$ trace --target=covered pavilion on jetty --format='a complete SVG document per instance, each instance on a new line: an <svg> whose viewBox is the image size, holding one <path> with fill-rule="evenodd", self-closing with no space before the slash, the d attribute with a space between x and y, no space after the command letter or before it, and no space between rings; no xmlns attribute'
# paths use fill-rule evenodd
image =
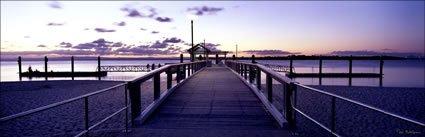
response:
<svg viewBox="0 0 425 137"><path fill-rule="evenodd" d="M214 55L215 53L216 57L216 64L219 64L221 62L220 55L224 55L224 58L226 61L227 57L227 53L228 55L229 51L213 51L204 46L204 43L200 44L196 44L194 47L187 50L191 55L191 58L193 58L193 61L200 60L205 60L209 61L209 56L210 54ZM199 56L197 59L196 57L199 55Z"/></svg>

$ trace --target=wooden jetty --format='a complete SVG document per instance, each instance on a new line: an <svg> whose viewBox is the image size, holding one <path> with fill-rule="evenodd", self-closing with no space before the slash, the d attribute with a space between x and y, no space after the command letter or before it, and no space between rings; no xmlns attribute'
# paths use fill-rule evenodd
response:
<svg viewBox="0 0 425 137"><path fill-rule="evenodd" d="M151 116L137 126L131 129L132 132L122 136L135 137L142 136L146 137L167 136L196 137L200 136L207 137L217 137L228 136L236 137L265 136L269 137L278 136L280 137L291 136L291 132L286 124L282 129L273 117L262 104L260 100L247 85L246 85L234 74L226 67L214 64L194 76L181 86L174 91L157 109Z"/></svg>
<svg viewBox="0 0 425 137"><path fill-rule="evenodd" d="M341 73L291 73L293 74L287 73L286 76L291 77L326 77L330 78L334 77L335 78L346 78L350 77L357 78L374 77L379 78L383 75L375 73Z"/></svg>
<svg viewBox="0 0 425 137"><path fill-rule="evenodd" d="M103 71L99 72L46 72L48 73L42 72L25 72L21 73L21 76L24 77L89 77L106 76L107 74L107 72Z"/></svg>
<svg viewBox="0 0 425 137"><path fill-rule="evenodd" d="M301 84L261 64L256 64L253 59L253 63L234 61L226 61L224 65L212 65L205 61L198 61L166 65L134 79L111 87L37 108L0 118L0 124L44 111L57 108L59 106L78 101L84 102L84 129L75 136L90 136L92 131L96 131L98 127L119 114L125 114L125 118L121 122L125 125L124 132L120 131L116 136L131 137L141 136L152 137L160 136L167 137L244 137L259 136L272 137L277 136L282 137L297 136L297 128L303 128L297 125L297 117L302 117L323 130L322 134L314 133L310 136L340 136L345 134L338 130L337 119L341 114L336 113L338 109L348 109L346 108L336 107L336 102L343 102L375 112L375 114L393 118L421 128L425 129L424 123L341 96ZM100 121L89 121L90 110L88 103L91 97L98 94L114 91L119 88L124 93L123 100L123 107L106 117L99 117ZM299 92L312 92L329 97L326 104L329 105L329 121L318 121L313 114L305 113L297 104L297 94ZM150 92L142 88L142 83L153 80L153 99L142 100L142 92ZM166 89L161 89L162 85L160 75L166 73ZM273 84L282 84L282 89L273 91ZM172 80L175 75L170 71L176 69L177 74L175 84ZM262 72L266 75L264 85L262 79ZM275 100L278 96L282 100ZM131 122L132 126L128 127Z"/></svg>

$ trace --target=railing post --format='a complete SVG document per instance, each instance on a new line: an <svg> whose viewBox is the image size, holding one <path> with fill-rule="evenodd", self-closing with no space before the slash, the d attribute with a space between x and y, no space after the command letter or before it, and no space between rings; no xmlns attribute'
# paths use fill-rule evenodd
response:
<svg viewBox="0 0 425 137"><path fill-rule="evenodd" d="M71 70L72 76L72 80L74 80L74 58L72 55L71 60Z"/></svg>
<svg viewBox="0 0 425 137"><path fill-rule="evenodd" d="M286 112L285 116L286 114L286 119L288 122L290 128L295 128L293 127L294 125L292 117L292 113L293 109L291 103L291 99L293 87L294 86L293 83L286 83L286 93L285 100Z"/></svg>
<svg viewBox="0 0 425 137"><path fill-rule="evenodd" d="M152 70L153 70L157 69L155 68L155 64L152 64Z"/></svg>
<svg viewBox="0 0 425 137"><path fill-rule="evenodd" d="M335 96L332 96L332 112L331 127L331 131L334 132L335 132Z"/></svg>
<svg viewBox="0 0 425 137"><path fill-rule="evenodd" d="M267 87L266 85L267 89L267 97L270 103L271 101L272 103L273 98L272 100L272 79L271 74L267 73L266 74L266 83Z"/></svg>
<svg viewBox="0 0 425 137"><path fill-rule="evenodd" d="M128 83L126 83L124 88L125 94L125 108L126 106L125 113L125 132L128 132L128 92L127 94L128 90L127 92L128 87Z"/></svg>
<svg viewBox="0 0 425 137"><path fill-rule="evenodd" d="M19 56L18 59L18 66L19 76L19 80L22 80L22 65L21 61L22 63L21 56Z"/></svg>
<svg viewBox="0 0 425 137"><path fill-rule="evenodd" d="M191 72L193 75L194 71L194 66L195 66L193 62L191 65Z"/></svg>
<svg viewBox="0 0 425 137"><path fill-rule="evenodd" d="M219 61L218 57L218 54L216 54L216 64L220 63L219 62L218 59Z"/></svg>
<svg viewBox="0 0 425 137"><path fill-rule="evenodd" d="M247 73L248 69L247 71L247 66L248 65L244 64L244 77L246 81L247 79Z"/></svg>
<svg viewBox="0 0 425 137"><path fill-rule="evenodd" d="M129 82L128 84L129 94L130 92L131 109L131 121L133 126L134 124L134 119L135 119L140 115L141 111L141 100L140 87L140 83L134 82Z"/></svg>
<svg viewBox="0 0 425 137"><path fill-rule="evenodd" d="M87 131L85 135L88 137L89 137L89 130L88 132L89 128L89 120L88 105L88 97L84 97L85 103L85 130Z"/></svg>
<svg viewBox="0 0 425 137"><path fill-rule="evenodd" d="M186 77L186 65L184 63L183 68L183 77L181 78L185 79Z"/></svg>
<svg viewBox="0 0 425 137"><path fill-rule="evenodd" d="M177 75L176 80L177 78L177 83L179 83L181 79L181 75L180 68L182 66L178 65L176 66L177 68Z"/></svg>
<svg viewBox="0 0 425 137"><path fill-rule="evenodd" d="M252 55L252 63L256 63L255 60L255 55Z"/></svg>
<svg viewBox="0 0 425 137"><path fill-rule="evenodd" d="M233 55L232 58L232 60L235 60L235 55Z"/></svg>
<svg viewBox="0 0 425 137"><path fill-rule="evenodd" d="M253 68L250 64L249 67L249 82L252 83L254 78L254 74L252 73L254 73Z"/></svg>
<svg viewBox="0 0 425 137"><path fill-rule="evenodd" d="M261 90L261 71L259 67L257 67L256 73L257 73L256 77L257 76L256 84L257 82L257 89L260 90Z"/></svg>
<svg viewBox="0 0 425 137"><path fill-rule="evenodd" d="M172 85L172 77L171 68L170 66L167 70L167 89L170 89Z"/></svg>
<svg viewBox="0 0 425 137"><path fill-rule="evenodd" d="M45 67L45 80L48 80L48 66L47 65L48 59L46 55L44 59Z"/></svg>
<svg viewBox="0 0 425 137"><path fill-rule="evenodd" d="M154 82L154 100L157 100L160 96L160 73L156 73L155 75L154 73L154 80L153 78Z"/></svg>
<svg viewBox="0 0 425 137"><path fill-rule="evenodd" d="M382 79L383 81L383 67L384 61L382 56L380 56L380 71L379 76L380 74L379 81L380 87L382 87L383 83Z"/></svg>

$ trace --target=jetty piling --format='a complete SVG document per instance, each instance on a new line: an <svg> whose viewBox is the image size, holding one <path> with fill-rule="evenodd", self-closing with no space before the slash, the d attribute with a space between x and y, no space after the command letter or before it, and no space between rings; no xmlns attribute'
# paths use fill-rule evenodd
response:
<svg viewBox="0 0 425 137"><path fill-rule="evenodd" d="M74 56L72 56L71 59L71 70L72 80L74 80Z"/></svg>
<svg viewBox="0 0 425 137"><path fill-rule="evenodd" d="M18 58L18 63L19 75L19 79L21 82L22 78L22 64L21 60L22 62L21 57L20 55Z"/></svg>
<svg viewBox="0 0 425 137"><path fill-rule="evenodd" d="M101 80L101 63L100 56L98 56L98 80Z"/></svg>
<svg viewBox="0 0 425 137"><path fill-rule="evenodd" d="M48 59L46 55L44 59L45 65L45 80L48 80L48 69L47 65Z"/></svg>
<svg viewBox="0 0 425 137"><path fill-rule="evenodd" d="M183 63L183 54L180 54L180 63Z"/></svg>

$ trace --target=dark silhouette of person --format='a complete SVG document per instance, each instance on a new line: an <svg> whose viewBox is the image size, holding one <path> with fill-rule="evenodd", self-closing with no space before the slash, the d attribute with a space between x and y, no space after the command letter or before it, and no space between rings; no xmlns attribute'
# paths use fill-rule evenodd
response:
<svg viewBox="0 0 425 137"><path fill-rule="evenodd" d="M32 66L29 66L28 71L30 73L34 72L33 71L31 67Z"/></svg>

